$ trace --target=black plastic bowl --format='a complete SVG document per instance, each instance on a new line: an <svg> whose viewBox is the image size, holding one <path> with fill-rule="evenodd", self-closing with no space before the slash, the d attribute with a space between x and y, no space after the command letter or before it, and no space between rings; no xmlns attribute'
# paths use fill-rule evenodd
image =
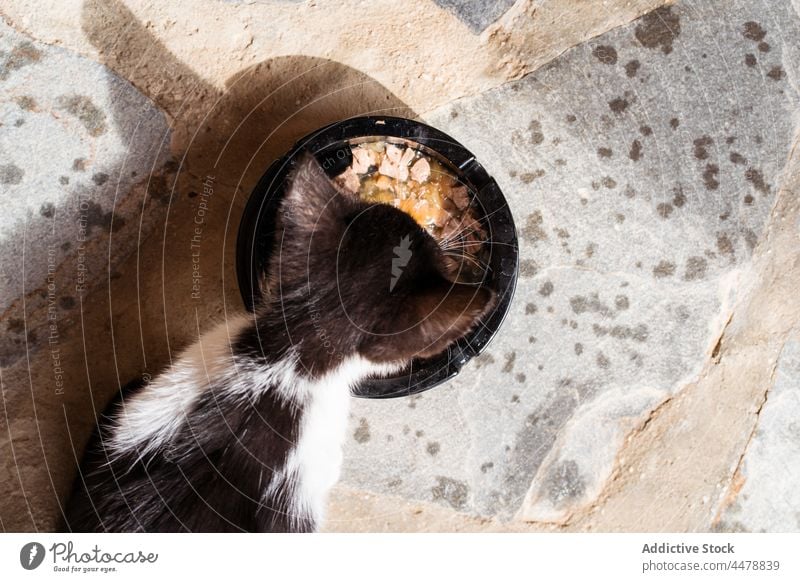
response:
<svg viewBox="0 0 800 582"><path fill-rule="evenodd" d="M434 358L412 362L409 368L392 377L367 380L354 390L357 396L371 398L388 398L412 395L432 388L455 376L468 361L482 352L501 325L508 311L516 284L518 269L518 241L513 219L505 199L495 181L468 150L443 132L419 122L402 118L369 116L348 119L322 128L300 140L287 154L272 164L259 181L248 200L240 226L237 241L237 276L245 306L252 311L260 297L259 286L273 246L276 213L285 191L286 180L302 150L312 152L332 178L342 171L352 162L351 139L372 138L413 142L446 166L469 188L474 201L476 217L484 222L491 244L487 271L484 282L498 294L498 301L493 311L466 337L451 345L446 352Z"/></svg>

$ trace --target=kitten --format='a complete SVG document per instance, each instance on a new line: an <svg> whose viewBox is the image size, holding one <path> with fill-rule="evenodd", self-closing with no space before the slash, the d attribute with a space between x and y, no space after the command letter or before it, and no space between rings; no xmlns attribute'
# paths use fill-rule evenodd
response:
<svg viewBox="0 0 800 582"><path fill-rule="evenodd" d="M323 518L327 492L338 479L347 424L351 386L367 377L399 371L413 359L433 356L467 333L494 304L494 293L487 288L451 283L452 267L433 238L404 213L388 205L364 203L339 192L310 154L300 158L280 209L266 292L256 313L236 316L204 334L161 374L122 397L102 419L90 443L65 512L65 528L74 531L240 531L305 532L317 530Z"/></svg>

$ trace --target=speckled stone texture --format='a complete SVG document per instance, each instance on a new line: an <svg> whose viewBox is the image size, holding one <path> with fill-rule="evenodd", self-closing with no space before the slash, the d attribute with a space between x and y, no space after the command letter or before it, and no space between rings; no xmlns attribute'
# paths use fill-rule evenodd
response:
<svg viewBox="0 0 800 582"><path fill-rule="evenodd" d="M790 65L800 34L797 12L786 2L755 6L748 2L684 2L650 13L638 21L575 48L525 79L430 112L425 119L469 146L500 183L516 217L521 238L521 278L509 318L485 355L447 386L408 401L357 403L344 480L350 486L440 503L464 512L557 523L596 500L612 472L625 435L648 411L697 376L715 344L737 298L736 277L744 269L765 228L797 129L798 97Z"/></svg>
<svg viewBox="0 0 800 582"><path fill-rule="evenodd" d="M800 36L797 0L767 2L630 0L438 0L313 2L298 0L180 0L175 2L4 0L0 13L0 186L6 205L0 216L0 404L0 530L51 530L59 520L59 505L75 477L75 462L100 410L126 382L141 374L156 374L200 332L241 307L233 264L236 229L247 196L264 169L297 138L334 120L376 112L421 118L451 134L476 154L504 190L517 221L522 252L518 290L508 319L488 351L445 386L408 400L354 402L342 481L331 498L327 531L799 531L797 410L800 264L800 117L798 103ZM195 249L200 247L201 292L193 297ZM86 264L88 285L78 293L79 264ZM55 315L58 341L50 345L50 315Z"/></svg>
<svg viewBox="0 0 800 582"><path fill-rule="evenodd" d="M126 255L135 250L142 232L147 233L154 222L165 215L169 194L170 134L164 114L132 86L101 65L70 52L38 43L0 22L0 82L3 96L0 102L0 193L6 206L0 216L0 311L7 314L0 339L0 365L6 367L53 339L58 340L58 327L73 324L81 301Z"/></svg>

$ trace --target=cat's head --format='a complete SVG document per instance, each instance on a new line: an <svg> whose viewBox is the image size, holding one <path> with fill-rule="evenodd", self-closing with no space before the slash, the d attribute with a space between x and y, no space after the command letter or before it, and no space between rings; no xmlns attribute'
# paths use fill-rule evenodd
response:
<svg viewBox="0 0 800 582"><path fill-rule="evenodd" d="M407 214L389 205L365 203L337 189L313 156L306 154L297 163L280 208L275 248L270 265L267 303L272 311L279 310L287 323L292 342L301 345L301 356L313 365L325 353L334 360L357 354L375 363L394 363L433 356L470 331L495 303L495 293L486 287L452 282L454 265L443 253L436 241Z"/></svg>

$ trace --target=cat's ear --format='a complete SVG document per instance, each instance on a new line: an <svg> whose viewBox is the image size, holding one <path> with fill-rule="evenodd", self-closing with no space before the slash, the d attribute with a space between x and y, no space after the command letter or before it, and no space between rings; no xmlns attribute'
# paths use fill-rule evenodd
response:
<svg viewBox="0 0 800 582"><path fill-rule="evenodd" d="M303 226L312 227L337 207L341 201L341 196L322 167L311 153L303 152L295 162L295 167L289 178L286 192L282 205L282 217L285 222Z"/></svg>
<svg viewBox="0 0 800 582"><path fill-rule="evenodd" d="M496 301L496 294L488 288L455 283L442 279L407 297L406 309L401 310L389 327L381 330L381 337L368 342L365 357L379 361L393 361L412 358L427 358L441 353L454 341L464 336L478 324L480 320L490 312Z"/></svg>
<svg viewBox="0 0 800 582"><path fill-rule="evenodd" d="M495 304L496 294L488 288L462 284L443 280L424 291L414 302L415 315L419 322L417 332L420 349L415 357L425 358L438 354L454 341L466 335Z"/></svg>

